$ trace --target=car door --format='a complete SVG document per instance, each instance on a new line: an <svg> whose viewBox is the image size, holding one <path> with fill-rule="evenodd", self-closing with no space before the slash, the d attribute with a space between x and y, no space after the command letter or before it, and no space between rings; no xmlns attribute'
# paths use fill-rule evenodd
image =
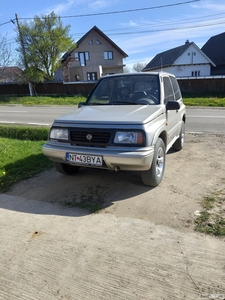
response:
<svg viewBox="0 0 225 300"><path fill-rule="evenodd" d="M177 110L169 110L166 112L167 116L167 128L168 140L168 144L172 143L171 142L179 133L178 128L179 130L179 114ZM175 95L171 79L170 80L170 76L165 76L163 77L164 89L164 104L166 105L169 100L176 101Z"/></svg>

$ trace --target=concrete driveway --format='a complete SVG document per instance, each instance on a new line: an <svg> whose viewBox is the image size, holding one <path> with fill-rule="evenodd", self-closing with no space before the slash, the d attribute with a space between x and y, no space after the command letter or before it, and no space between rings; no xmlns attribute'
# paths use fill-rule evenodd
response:
<svg viewBox="0 0 225 300"><path fill-rule="evenodd" d="M205 194L223 188L220 179L224 178L225 160L219 161L215 158L223 157L225 148L224 137L216 136L188 135L185 147L182 151L168 154L165 176L161 185L153 190L143 186L136 173L112 173L95 170L83 170L78 177L66 177L52 170L16 185L6 194L0 194L0 300L26 299L76 299L107 300L138 299L225 299L225 239L208 236L194 232L194 212L200 208L199 201ZM64 205L73 200L74 194L79 195L85 188L98 187L108 187L104 196L104 208L99 214L90 214L86 211Z"/></svg>

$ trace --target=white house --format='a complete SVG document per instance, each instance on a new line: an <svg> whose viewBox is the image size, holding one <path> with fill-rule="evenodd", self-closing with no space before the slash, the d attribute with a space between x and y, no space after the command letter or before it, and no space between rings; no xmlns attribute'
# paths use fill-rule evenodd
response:
<svg viewBox="0 0 225 300"><path fill-rule="evenodd" d="M194 42L190 42L187 40L184 45L174 48L158 54L150 61L142 71L142 72L155 71L160 71L162 70L173 74L177 77L193 77L206 76L210 76L211 72L211 66L215 67L215 64L210 59Z"/></svg>

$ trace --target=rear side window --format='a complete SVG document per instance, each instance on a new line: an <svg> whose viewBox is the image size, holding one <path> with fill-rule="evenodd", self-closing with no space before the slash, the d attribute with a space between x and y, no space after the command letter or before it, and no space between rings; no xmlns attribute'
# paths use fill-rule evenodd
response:
<svg viewBox="0 0 225 300"><path fill-rule="evenodd" d="M171 76L170 78L171 80L174 92L175 98L177 100L181 99L182 96L181 95L180 89L177 81L174 77Z"/></svg>
<svg viewBox="0 0 225 300"><path fill-rule="evenodd" d="M174 94L171 82L169 78L170 77L165 77L163 78L164 84L164 102L166 105L168 101L171 100L175 100Z"/></svg>

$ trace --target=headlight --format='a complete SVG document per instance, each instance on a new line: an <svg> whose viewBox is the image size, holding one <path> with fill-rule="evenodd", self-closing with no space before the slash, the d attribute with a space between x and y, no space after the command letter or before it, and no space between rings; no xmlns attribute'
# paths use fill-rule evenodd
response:
<svg viewBox="0 0 225 300"><path fill-rule="evenodd" d="M68 140L68 129L56 128L52 128L50 133L50 137L51 139L64 140Z"/></svg>
<svg viewBox="0 0 225 300"><path fill-rule="evenodd" d="M143 133L141 132L128 132L124 131L126 132L116 132L115 138L114 139L114 143L119 143L136 144L143 144L144 139L143 137Z"/></svg>

